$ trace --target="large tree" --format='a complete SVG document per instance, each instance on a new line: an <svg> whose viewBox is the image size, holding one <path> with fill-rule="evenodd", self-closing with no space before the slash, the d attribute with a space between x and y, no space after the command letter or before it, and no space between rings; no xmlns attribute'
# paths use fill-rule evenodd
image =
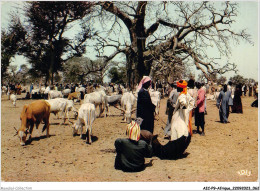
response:
<svg viewBox="0 0 260 191"><path fill-rule="evenodd" d="M7 70L10 64L11 60L16 54L20 54L21 53L20 51L24 43L26 32L23 28L21 23L20 20L15 17L11 16L12 18L8 28L8 30L2 30L1 33L1 79L2 83L4 79L8 76Z"/></svg>
<svg viewBox="0 0 260 191"><path fill-rule="evenodd" d="M80 23L81 28L75 38L71 38L65 37L65 32L69 30L71 26L70 24L76 21L83 21L91 12L92 2L82 2L72 1L68 2L48 1L36 1L34 2L28 2L25 8L25 11L28 24L25 28L27 32L27 40L23 50L24 54L32 65L33 70L41 76L46 76L46 81L50 81L53 83L54 74L61 70L63 63L68 59L74 56L82 56L86 49L86 40L90 38L93 34L89 27L87 27L88 23L86 21Z"/></svg>
<svg viewBox="0 0 260 191"><path fill-rule="evenodd" d="M95 81L99 83L102 83L106 72L111 64L110 63L106 63L103 59L92 60L86 57L74 57L70 59L66 61L66 62L63 66L63 74L65 82L85 83L89 81Z"/></svg>
<svg viewBox="0 0 260 191"><path fill-rule="evenodd" d="M236 85L241 84L246 84L248 80L249 79L247 79L240 75L236 75L232 77L228 80L232 82L232 84Z"/></svg>
<svg viewBox="0 0 260 191"><path fill-rule="evenodd" d="M201 70L207 79L210 80L209 73L217 73L222 74L228 71L236 69L234 64L230 63L220 66L217 61L221 55L228 56L231 50L230 45L230 40L236 40L243 39L250 42L249 36L244 30L236 31L232 30L232 25L237 15L237 4L234 2L184 2L180 1L176 2L149 2L145 1L131 2L106 2L95 2L101 7L99 15L103 16L101 20L103 24L102 30L104 30L107 21L114 21L108 31L115 34L113 39L104 38L104 39L99 38L100 42L98 50L102 51L107 47L115 47L115 52L110 55L106 55L106 59L113 59L118 53L125 53L127 64L127 76L130 87L137 83L143 75L151 75L151 69L154 64L164 66L165 62L168 66L169 61L176 65L180 65L188 61L193 63L197 69ZM214 46L219 52L213 57L209 57L206 51ZM128 34L122 34L120 31L124 29L128 30ZM123 36L126 38L123 41L119 39Z"/></svg>

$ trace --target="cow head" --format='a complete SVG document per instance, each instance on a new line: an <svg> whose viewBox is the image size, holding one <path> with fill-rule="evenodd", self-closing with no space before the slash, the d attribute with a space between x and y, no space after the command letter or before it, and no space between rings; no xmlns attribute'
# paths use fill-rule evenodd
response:
<svg viewBox="0 0 260 191"><path fill-rule="evenodd" d="M20 140L20 145L24 146L26 141L27 134L29 134L29 129L30 123L34 123L36 120L32 113L32 109L27 105L26 104L23 108L23 110L20 117L21 122L21 126L19 130L18 129L17 134Z"/></svg>
<svg viewBox="0 0 260 191"><path fill-rule="evenodd" d="M128 124L132 121L131 116L133 112L135 112L136 109L132 109L132 107L131 103L127 103L126 106L126 110L124 110L124 113L125 119Z"/></svg>
<svg viewBox="0 0 260 191"><path fill-rule="evenodd" d="M18 135L18 136L20 140L20 145L23 146L25 145L27 135L29 132L27 129L24 131L20 129L18 131L14 126L15 131L16 129L16 134L14 136Z"/></svg>
<svg viewBox="0 0 260 191"><path fill-rule="evenodd" d="M80 128L82 128L80 124L80 121L76 121L73 125L72 127L73 129L73 136L76 136L77 133Z"/></svg>
<svg viewBox="0 0 260 191"><path fill-rule="evenodd" d="M29 133L27 128L25 131L21 130L18 130L18 136L20 140L20 145L23 146L25 145L27 134Z"/></svg>
<svg viewBox="0 0 260 191"><path fill-rule="evenodd" d="M74 114L74 119L76 120L78 117L78 110L74 107L73 106L72 110Z"/></svg>

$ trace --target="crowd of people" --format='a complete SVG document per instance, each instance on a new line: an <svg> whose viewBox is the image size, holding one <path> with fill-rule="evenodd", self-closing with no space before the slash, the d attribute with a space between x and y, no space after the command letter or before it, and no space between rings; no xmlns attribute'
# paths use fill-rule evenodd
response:
<svg viewBox="0 0 260 191"><path fill-rule="evenodd" d="M118 138L115 142L116 153L115 168L118 169L129 172L135 172L145 170L145 158L155 156L161 159L177 159L181 157L189 145L193 134L192 127L192 116L195 120L195 125L197 130L193 132L202 135L200 136L205 136L205 125L206 103L206 93L210 86L208 86L190 79L187 83L185 80L180 80L174 83L170 84L171 88L167 102L167 106L166 113L168 116L166 125L164 129L165 138L169 139L168 143L162 145L157 138L159 136L153 134L154 130L154 111L155 107L151 100L148 89L153 86L152 79L145 75L140 82L138 88L137 107L136 120L131 122L127 127L126 134L128 138ZM222 87L216 101L216 105L219 110L219 114L220 122L224 124L229 123L228 118L230 112L237 113L243 113L241 97L243 92L241 84L237 85L233 93L234 97L232 99L232 83L228 83ZM254 95L257 99L258 93L258 89L256 84L254 89L252 85L252 91L254 91ZM252 96L250 92L248 96ZM160 91L161 86L158 87Z"/></svg>

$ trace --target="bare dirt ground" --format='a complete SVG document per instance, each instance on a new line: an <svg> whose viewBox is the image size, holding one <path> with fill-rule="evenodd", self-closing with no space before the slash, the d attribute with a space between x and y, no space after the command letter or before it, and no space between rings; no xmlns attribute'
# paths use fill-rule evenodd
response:
<svg viewBox="0 0 260 191"><path fill-rule="evenodd" d="M253 97L248 97L242 98L243 108L244 114L235 114L231 113L229 119L230 123L226 124L219 123L219 116L215 101L207 101L207 109L208 115L205 116L206 123L205 130L206 136L201 136L197 134L193 135L191 142L186 152L186 157L176 160L161 160L156 157L146 159L146 163L151 163L144 171L136 173L127 173L113 169L115 157L114 148L114 141L118 138L125 138L126 123L122 122L122 116L118 116L121 112L111 107L111 113L113 116L97 118L93 126L93 136L94 141L91 145L87 145L79 136L73 137L71 125L66 121L65 125L59 125L60 119L57 119L52 113L50 119L50 138L46 138L42 130L43 125L40 125L39 129L34 128L33 135L33 140L30 145L20 146L18 137L13 135L16 133L13 127L20 128L20 115L23 105L31 102L34 100L18 100L15 108L5 94L1 100L1 180L7 182L101 182L172 182L240 182L257 181L258 177L258 109L250 106L254 99ZM165 114L166 98L161 101L160 115L160 120L155 121L155 134L159 134L159 139L164 145L167 141L164 137L162 128L167 117ZM247 170L248 175L239 175L238 171ZM79 103L75 105L79 109ZM196 130L195 125L192 130ZM24 97L23 93L20 97Z"/></svg>

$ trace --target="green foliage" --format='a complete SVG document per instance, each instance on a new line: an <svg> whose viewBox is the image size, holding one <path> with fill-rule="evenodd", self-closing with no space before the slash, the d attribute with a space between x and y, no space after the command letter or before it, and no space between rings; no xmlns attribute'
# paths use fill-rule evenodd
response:
<svg viewBox="0 0 260 191"><path fill-rule="evenodd" d="M81 19L91 12L92 2L61 2L55 1L37 2L27 2L26 11L26 17L29 24L28 26L22 26L27 29L28 35L26 41L22 49L24 56L27 57L32 66L31 74L34 76L45 76L47 81L51 80L53 82L55 74L62 69L62 64L70 57L76 55L80 56L85 53L86 47L85 41L92 36L89 28L82 24L82 29L76 37L76 39L69 39L62 36L69 29L68 24Z"/></svg>
<svg viewBox="0 0 260 191"><path fill-rule="evenodd" d="M232 82L232 84L236 85L240 84L244 84L247 83L247 79L240 75L236 75L232 77L228 80Z"/></svg>
<svg viewBox="0 0 260 191"><path fill-rule="evenodd" d="M112 83L121 84L126 82L126 69L124 68L119 68L118 70L118 67L113 67L109 70L108 75L109 79L110 78Z"/></svg>
<svg viewBox="0 0 260 191"><path fill-rule="evenodd" d="M11 58L20 53L25 40L26 32L23 28L19 19L19 18L12 17L11 22L9 26L9 30L7 31L2 30L1 35L1 80L3 81L4 78L8 77L8 75L7 70L10 64Z"/></svg>

